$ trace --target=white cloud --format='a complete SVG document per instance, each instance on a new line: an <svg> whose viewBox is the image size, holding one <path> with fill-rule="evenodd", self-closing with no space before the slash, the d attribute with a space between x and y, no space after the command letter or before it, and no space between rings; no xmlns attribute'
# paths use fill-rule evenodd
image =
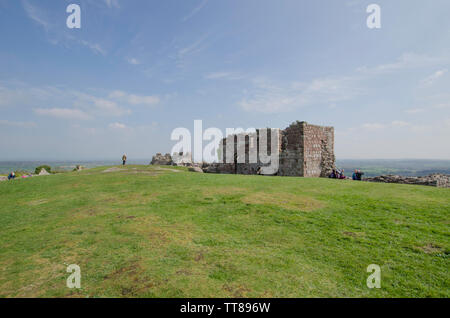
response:
<svg viewBox="0 0 450 318"><path fill-rule="evenodd" d="M437 71L423 80L422 81L422 85L425 86L429 86L433 85L433 83L445 74L449 70L445 69L443 69Z"/></svg>
<svg viewBox="0 0 450 318"><path fill-rule="evenodd" d="M134 58L128 58L127 61L129 64L135 65L139 65L140 63L140 61L138 59Z"/></svg>
<svg viewBox="0 0 450 318"><path fill-rule="evenodd" d="M361 67L357 69L357 71L366 74L370 74L374 75L388 73L401 70L408 69L416 68L431 67L439 65L444 63L448 63L450 60L448 57L441 57L421 55L413 53L404 53L397 61L393 63L383 64L373 67Z"/></svg>
<svg viewBox="0 0 450 318"><path fill-rule="evenodd" d="M409 123L404 121L398 120L394 120L393 122L392 120L391 126L394 127L405 127L410 125Z"/></svg>
<svg viewBox="0 0 450 318"><path fill-rule="evenodd" d="M91 116L81 110L77 109L59 108L50 108L46 109L42 108L36 108L38 109L34 109L34 112L39 115L59 118L66 119L74 119L87 120L92 118Z"/></svg>
<svg viewBox="0 0 450 318"><path fill-rule="evenodd" d="M109 128L114 129L126 129L127 127L126 125L121 123L115 122L116 123L112 123L108 125Z"/></svg>
<svg viewBox="0 0 450 318"><path fill-rule="evenodd" d="M422 108L412 108L414 109L409 109L405 110L405 112L411 114L415 114L420 113L426 111Z"/></svg>
<svg viewBox="0 0 450 318"><path fill-rule="evenodd" d="M234 80L238 80L243 78L244 76L239 73L235 72L226 71L222 72L215 72L207 74L203 77L206 79L211 79L215 80L215 79Z"/></svg>
<svg viewBox="0 0 450 318"><path fill-rule="evenodd" d="M201 51L205 46L203 45L202 47L202 45L204 42L209 36L209 34L205 34L194 42L178 50L178 58L182 58L189 54Z"/></svg>
<svg viewBox="0 0 450 318"><path fill-rule="evenodd" d="M84 109L89 112L96 115L103 116L120 116L130 114L131 112L130 110L118 106L116 102L103 98L80 92L71 92L76 98L73 104L75 107Z"/></svg>
<svg viewBox="0 0 450 318"><path fill-rule="evenodd" d="M254 86L238 104L243 109L247 111L256 111L266 113L271 113L287 111L291 111L298 108L317 105L334 105L338 102L350 100L361 94L362 90L358 86L358 82L355 78L347 77L334 77L316 79L308 83L294 82L283 85L275 85L264 79L253 79Z"/></svg>
<svg viewBox="0 0 450 318"><path fill-rule="evenodd" d="M79 40L78 42L83 45L87 47L93 51L96 54L106 55L107 52L106 51L100 44L96 43L92 43L88 41L83 40Z"/></svg>
<svg viewBox="0 0 450 318"><path fill-rule="evenodd" d="M201 3L196 7L187 15L182 19L182 22L185 22L190 19L198 13L208 2L208 0L201 0Z"/></svg>
<svg viewBox="0 0 450 318"><path fill-rule="evenodd" d="M157 96L143 96L134 94L130 94L126 92L118 90L114 91L109 94L109 98L120 100L129 104L134 105L143 105L152 106L157 104L160 102L160 98Z"/></svg>

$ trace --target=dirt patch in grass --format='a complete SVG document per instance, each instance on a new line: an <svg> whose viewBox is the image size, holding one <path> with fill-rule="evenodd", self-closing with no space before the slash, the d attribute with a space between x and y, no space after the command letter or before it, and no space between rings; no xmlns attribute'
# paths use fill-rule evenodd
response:
<svg viewBox="0 0 450 318"><path fill-rule="evenodd" d="M253 193L246 196L241 201L248 204L261 204L274 205L284 209L300 211L313 211L324 207L323 203L315 199L308 197L301 196L285 193L272 193L256 192L258 193Z"/></svg>
<svg viewBox="0 0 450 318"><path fill-rule="evenodd" d="M142 270L139 263L136 261L134 261L129 264L118 269L105 276L105 280L109 279L116 280L120 278L121 277L127 276L131 276L132 277L137 275Z"/></svg>
<svg viewBox="0 0 450 318"><path fill-rule="evenodd" d="M106 169L101 172L104 173L109 173L114 172L127 171L127 169L115 167L111 167L111 168Z"/></svg>
<svg viewBox="0 0 450 318"><path fill-rule="evenodd" d="M38 199L40 200L35 200L27 202L26 204L30 206L36 206L44 204L50 202L46 199Z"/></svg>
<svg viewBox="0 0 450 318"><path fill-rule="evenodd" d="M200 252L196 254L194 258L195 261L198 262L204 259L204 256L202 252Z"/></svg>
<svg viewBox="0 0 450 318"><path fill-rule="evenodd" d="M179 170L168 168L157 167L155 168L154 169L154 170L161 171L168 171L177 173L182 171L180 170Z"/></svg>
<svg viewBox="0 0 450 318"><path fill-rule="evenodd" d="M224 286L223 284L223 289L232 295L232 297L238 298L242 298L246 297L251 290L245 287L246 286L237 285L225 284Z"/></svg>
<svg viewBox="0 0 450 318"><path fill-rule="evenodd" d="M366 234L362 232L355 232L345 231L341 233L343 234L343 235L357 238L358 237L364 236Z"/></svg>
<svg viewBox="0 0 450 318"><path fill-rule="evenodd" d="M203 190L203 196L208 197L216 195L227 195L240 194L244 194L248 192L248 189L236 187L230 187L213 187L206 189Z"/></svg>
<svg viewBox="0 0 450 318"><path fill-rule="evenodd" d="M146 215L148 216L138 217L130 220L129 224L125 224L125 229L133 233L141 235L144 239L145 244L149 245L153 248L162 248L170 244L183 245L187 244L192 241L192 234L194 231L192 227L185 223L181 224L176 223L172 224L167 224L157 216L153 215Z"/></svg>
<svg viewBox="0 0 450 318"><path fill-rule="evenodd" d="M427 254L435 254L444 252L442 247L437 245L433 243L429 243L424 246L418 247L417 247L418 249Z"/></svg>

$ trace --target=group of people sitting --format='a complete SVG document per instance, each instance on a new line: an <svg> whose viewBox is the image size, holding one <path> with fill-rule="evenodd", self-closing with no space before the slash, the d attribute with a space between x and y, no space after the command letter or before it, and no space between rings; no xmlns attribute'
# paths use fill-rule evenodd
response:
<svg viewBox="0 0 450 318"><path fill-rule="evenodd" d="M344 174L344 169L341 170L337 169L333 169L331 175L330 173L329 178L342 179L347 179L347 178ZM359 170L355 169L353 174L352 175L352 180L357 180L361 181L362 179L362 175L364 175L364 173Z"/></svg>
<svg viewBox="0 0 450 318"><path fill-rule="evenodd" d="M347 178L344 174L344 169L341 170L337 169L333 169L331 175L330 173L329 178L341 179L345 179Z"/></svg>

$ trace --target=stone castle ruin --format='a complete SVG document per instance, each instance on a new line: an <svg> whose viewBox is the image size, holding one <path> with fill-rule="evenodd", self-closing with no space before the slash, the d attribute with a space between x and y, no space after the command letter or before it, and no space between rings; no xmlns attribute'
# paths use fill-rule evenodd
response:
<svg viewBox="0 0 450 318"><path fill-rule="evenodd" d="M292 124L284 130L267 128L259 129L252 133L245 133L230 135L222 140L219 147L219 162L204 167L204 171L212 173L245 174L259 174L285 176L318 177L327 177L335 167L334 142L334 128L314 125L297 121Z"/></svg>

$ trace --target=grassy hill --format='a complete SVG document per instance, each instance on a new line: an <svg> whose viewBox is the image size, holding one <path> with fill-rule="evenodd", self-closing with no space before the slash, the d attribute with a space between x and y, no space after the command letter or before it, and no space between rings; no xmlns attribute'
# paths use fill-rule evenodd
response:
<svg viewBox="0 0 450 318"><path fill-rule="evenodd" d="M139 166L129 166L124 170L120 167L101 167L83 171L0 183L0 297L281 297L450 297L449 257L450 245L450 189L390 184L383 184L324 179L203 174L191 173L182 168ZM66 266L77 263L81 268L81 289L66 288ZM368 264L381 265L381 289L369 289L366 285Z"/></svg>

